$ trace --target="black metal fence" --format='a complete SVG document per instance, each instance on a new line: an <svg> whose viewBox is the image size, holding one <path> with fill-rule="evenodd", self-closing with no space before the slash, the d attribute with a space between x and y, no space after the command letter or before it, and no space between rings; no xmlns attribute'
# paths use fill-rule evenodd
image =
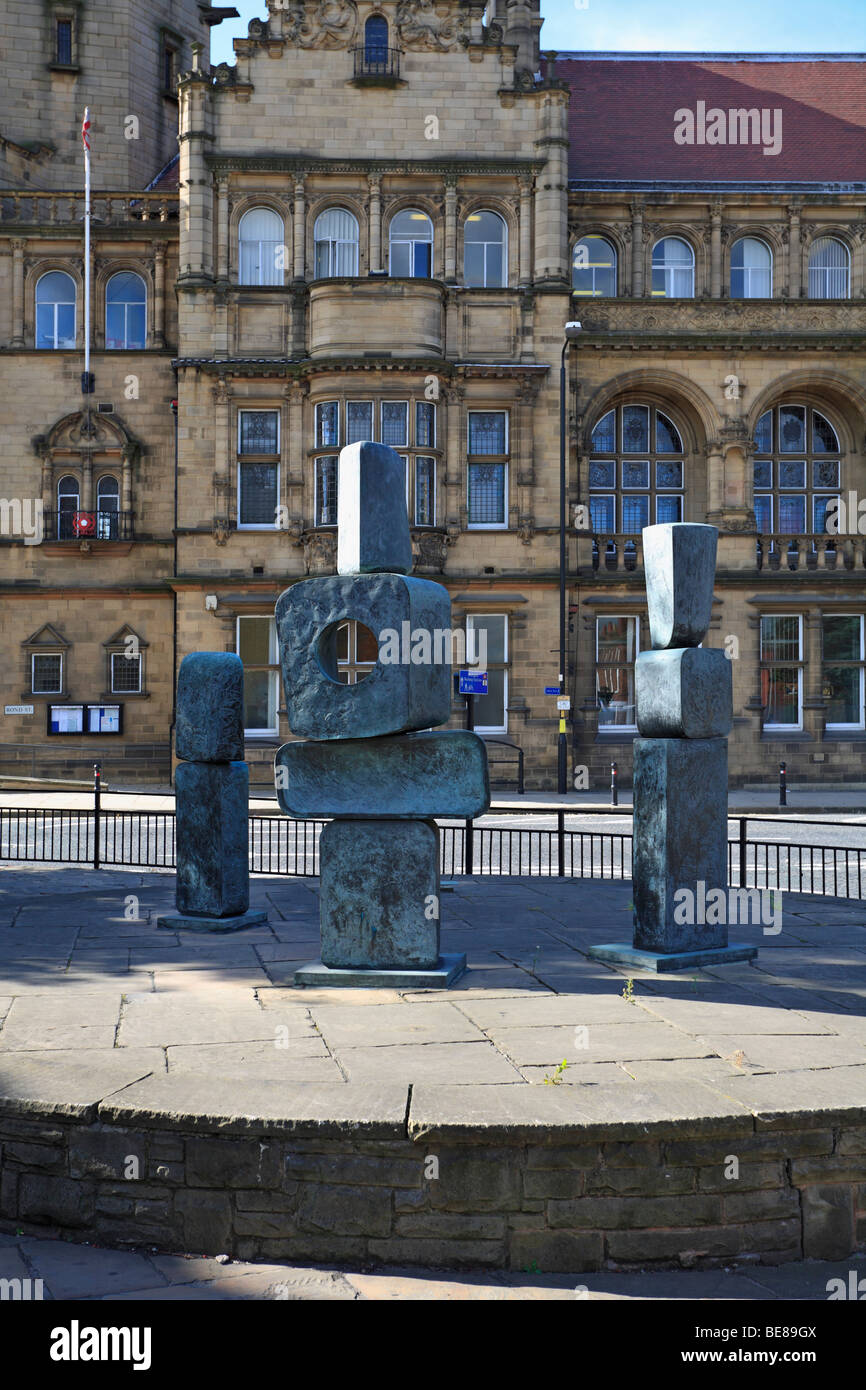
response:
<svg viewBox="0 0 866 1390"><path fill-rule="evenodd" d="M586 810L496 807L477 821L441 820L441 870L445 877L476 874L628 879L632 872L631 808ZM97 797L91 810L0 808L0 860L16 862L163 869L175 866L175 816L173 812L116 811L104 808ZM848 830L863 837L863 844L839 845L839 822L785 817L742 816L729 818L728 875L730 885L863 899L866 894L866 826L848 826ZM319 838L325 819L295 821L281 815L250 815L250 870L257 874L316 876L319 871ZM798 838L789 838L795 826Z"/></svg>

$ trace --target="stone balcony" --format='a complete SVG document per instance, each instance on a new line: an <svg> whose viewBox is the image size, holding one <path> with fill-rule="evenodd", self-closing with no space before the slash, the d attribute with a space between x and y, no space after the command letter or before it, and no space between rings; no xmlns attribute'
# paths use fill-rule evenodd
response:
<svg viewBox="0 0 866 1390"><path fill-rule="evenodd" d="M830 536L824 533L803 535L738 533L719 536L717 572L721 573L735 571L765 576L786 572L834 575L854 573L863 577L866 570L866 536ZM599 534L592 536L585 533L577 535L578 569L581 574L602 579L625 579L634 574L643 576L642 537L638 534Z"/></svg>
<svg viewBox="0 0 866 1390"><path fill-rule="evenodd" d="M0 191L0 227L13 227L22 229L75 227L83 225L85 209L84 193L80 191L60 192ZM92 193L91 214L95 226L121 227L147 222L178 222L178 197L177 193L158 192L118 193Z"/></svg>
<svg viewBox="0 0 866 1390"><path fill-rule="evenodd" d="M438 282L420 279L377 278L336 278L313 282L309 294L309 353L311 358L372 356L377 355L411 358L424 357L437 358L443 356L445 337L444 288Z"/></svg>

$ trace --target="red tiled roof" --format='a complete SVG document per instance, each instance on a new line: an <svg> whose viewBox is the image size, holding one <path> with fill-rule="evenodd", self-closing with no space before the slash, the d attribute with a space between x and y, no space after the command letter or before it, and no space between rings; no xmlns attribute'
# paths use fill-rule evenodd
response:
<svg viewBox="0 0 866 1390"><path fill-rule="evenodd" d="M773 59L768 61L626 57L561 58L556 60L556 76L570 83L570 178L579 181L608 180L684 182L858 182L866 180L866 61ZM782 110L782 140L779 155L765 155L760 144L677 144L674 139L675 113L682 108L697 111L701 101L707 110L755 109Z"/></svg>

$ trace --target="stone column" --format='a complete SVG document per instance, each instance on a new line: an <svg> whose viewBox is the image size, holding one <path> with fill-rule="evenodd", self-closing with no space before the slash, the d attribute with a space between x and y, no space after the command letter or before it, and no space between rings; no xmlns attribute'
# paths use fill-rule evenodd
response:
<svg viewBox="0 0 866 1390"><path fill-rule="evenodd" d="M568 281L567 229L568 157L567 94L558 90L551 90L542 97L540 134L535 143L538 151L545 159L545 164L536 181L534 198L535 210L534 235L535 257L534 273L536 282L563 283Z"/></svg>
<svg viewBox="0 0 866 1390"><path fill-rule="evenodd" d="M179 212L179 281L210 278L213 270L213 179L206 162L207 131L211 122L211 77L201 67L202 43L194 43L192 47L193 59L192 69L179 84L180 113Z"/></svg>
<svg viewBox="0 0 866 1390"><path fill-rule="evenodd" d="M381 204L381 177L377 174L370 174L368 178L369 196L369 273L373 274L382 271L382 227Z"/></svg>
<svg viewBox="0 0 866 1390"><path fill-rule="evenodd" d="M822 662L822 617L820 608L816 606L808 608L803 619L803 730L818 740L822 739L826 721L826 705L823 695Z"/></svg>
<svg viewBox="0 0 866 1390"><path fill-rule="evenodd" d="M166 247L162 244L154 246L154 295L153 318L153 346L158 347L165 347L165 273Z"/></svg>
<svg viewBox="0 0 866 1390"><path fill-rule="evenodd" d="M725 475L724 455L721 444L718 440L712 439L707 442L706 450L707 470L707 515L709 520L717 524L724 505Z"/></svg>
<svg viewBox="0 0 866 1390"><path fill-rule="evenodd" d="M644 290L644 275L643 204L637 201L632 204L631 271L631 289L632 297L639 298L643 296Z"/></svg>
<svg viewBox="0 0 866 1390"><path fill-rule="evenodd" d="M716 298L721 297L722 263L721 221L722 219L721 204L716 203L711 206L711 297Z"/></svg>
<svg viewBox="0 0 866 1390"><path fill-rule="evenodd" d="M457 275L456 249L457 245L457 181L456 176L447 175L445 179L445 237L444 260L444 280L449 283L456 281Z"/></svg>
<svg viewBox="0 0 866 1390"><path fill-rule="evenodd" d="M528 176L522 176L519 181L520 191L519 220L519 286L524 287L530 285L532 278L532 261L531 257L532 237L532 179Z"/></svg>
<svg viewBox="0 0 866 1390"><path fill-rule="evenodd" d="M466 452L463 435L463 402L465 393L462 387L451 387L444 392L445 412L446 413L444 471L446 509L445 524L450 533L457 534L464 527L466 512Z"/></svg>
<svg viewBox="0 0 866 1390"><path fill-rule="evenodd" d="M81 510L87 512L93 510L93 462L92 453L88 450L82 452L81 459L82 488L81 493Z"/></svg>
<svg viewBox="0 0 866 1390"><path fill-rule="evenodd" d="M132 466L137 454L135 446L127 444L123 449L122 456L121 503L121 511L128 514L133 510L132 493Z"/></svg>
<svg viewBox="0 0 866 1390"><path fill-rule="evenodd" d="M220 176L217 180L217 278L221 281L227 281L229 277L229 213L228 180L227 176Z"/></svg>
<svg viewBox="0 0 866 1390"><path fill-rule="evenodd" d="M305 280L305 219L306 213L304 176L300 175L295 178L294 187L294 211L293 222L294 256L293 272L295 280Z"/></svg>
<svg viewBox="0 0 866 1390"><path fill-rule="evenodd" d="M788 294L790 299L798 299L801 295L801 249L800 208L798 204L791 204L788 209L789 220L788 237Z"/></svg>
<svg viewBox="0 0 866 1390"><path fill-rule="evenodd" d="M11 242L13 255L12 268L12 337L11 344L12 348L24 346L24 251L25 243L23 239L16 238Z"/></svg>

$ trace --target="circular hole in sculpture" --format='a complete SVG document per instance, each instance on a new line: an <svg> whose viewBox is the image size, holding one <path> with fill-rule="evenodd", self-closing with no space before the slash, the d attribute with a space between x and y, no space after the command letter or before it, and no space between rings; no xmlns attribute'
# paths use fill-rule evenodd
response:
<svg viewBox="0 0 866 1390"><path fill-rule="evenodd" d="M318 659L322 670L329 679L343 685L356 685L368 677L378 662L378 642L374 633L364 624L352 619L344 619L327 627L319 639Z"/></svg>

